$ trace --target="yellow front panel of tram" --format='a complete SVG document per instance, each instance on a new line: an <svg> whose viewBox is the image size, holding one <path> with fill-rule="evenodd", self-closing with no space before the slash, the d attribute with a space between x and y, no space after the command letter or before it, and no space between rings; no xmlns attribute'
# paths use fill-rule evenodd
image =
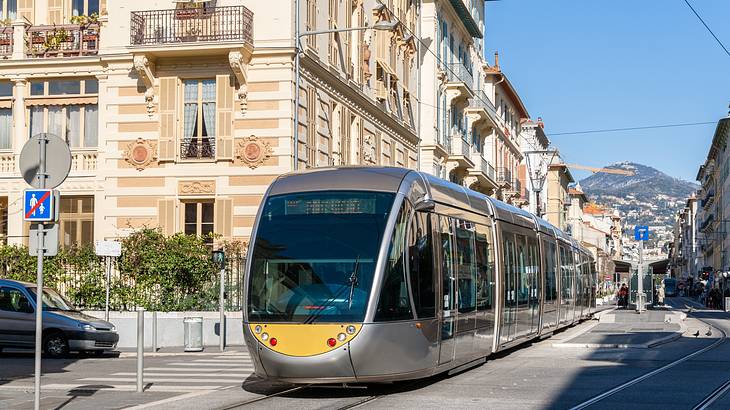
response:
<svg viewBox="0 0 730 410"><path fill-rule="evenodd" d="M252 323L248 325L252 333L261 344L274 351L285 355L302 357L307 356L312 356L328 352L341 347L353 339L361 331L362 324L268 324ZM328 341L333 338L335 342L331 347Z"/></svg>

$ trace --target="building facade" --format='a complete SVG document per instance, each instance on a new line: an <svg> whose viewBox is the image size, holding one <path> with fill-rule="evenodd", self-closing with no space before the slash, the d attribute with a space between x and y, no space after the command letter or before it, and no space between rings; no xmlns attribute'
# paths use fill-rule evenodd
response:
<svg viewBox="0 0 730 410"><path fill-rule="evenodd" d="M548 170L548 165L555 154L548 151L550 142L544 131L544 123L540 117L537 121L527 120L522 123L520 138L520 146L524 159L523 163L519 167L518 175L522 177L524 182L523 187L523 196L528 204L528 210L535 215L541 216L546 212L547 206L547 196L544 188Z"/></svg>
<svg viewBox="0 0 730 410"><path fill-rule="evenodd" d="M276 176L294 169L343 164L377 164L417 168L418 158L417 111L415 107L417 7L409 0L322 1L304 0L181 2L170 0L31 0L3 3L4 17L13 20L0 37L0 117L0 204L3 210L3 232L11 243L22 243L29 227L22 221L20 196L26 185L17 171L18 154L29 136L46 131L67 140L72 152L72 172L61 187L61 242L67 246L90 243L94 239L117 238L142 227L158 227L166 233L216 234L220 239L248 242L255 215L265 189ZM344 28L352 31L301 36L300 81L296 90L297 34ZM388 30L363 29L387 22Z"/></svg>
<svg viewBox="0 0 730 410"><path fill-rule="evenodd" d="M547 210L544 217L553 225L564 231L568 231L569 222L568 213L571 202L569 195L569 185L575 182L575 181L568 167L558 159L556 159L548 165L547 179L546 183L547 187L546 197L547 203Z"/></svg>

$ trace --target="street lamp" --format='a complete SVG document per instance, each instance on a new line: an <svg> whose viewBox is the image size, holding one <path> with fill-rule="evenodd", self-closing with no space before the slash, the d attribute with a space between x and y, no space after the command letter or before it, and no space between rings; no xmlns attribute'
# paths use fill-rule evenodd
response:
<svg viewBox="0 0 730 410"><path fill-rule="evenodd" d="M370 29L380 31L394 31L400 23L397 21L386 21L382 20L377 22L372 26L357 27L334 29L318 30L299 32L299 8L297 3L296 28L297 34L295 48L296 48L295 65L295 85L294 108L294 142L293 146L294 158L294 171L298 170L299 154L299 102L300 70L300 59L302 50L301 41L302 37L324 34L359 31L362 31Z"/></svg>

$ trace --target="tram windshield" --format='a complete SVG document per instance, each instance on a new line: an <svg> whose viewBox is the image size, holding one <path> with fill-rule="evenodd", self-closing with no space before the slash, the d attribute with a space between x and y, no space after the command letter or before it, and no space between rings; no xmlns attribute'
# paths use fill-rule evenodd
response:
<svg viewBox="0 0 730 410"><path fill-rule="evenodd" d="M287 322L350 322L363 321L372 284L374 271L387 220L394 200L394 194L374 192L333 191L289 194L269 197L266 201L256 235L249 281L248 313L250 321Z"/></svg>

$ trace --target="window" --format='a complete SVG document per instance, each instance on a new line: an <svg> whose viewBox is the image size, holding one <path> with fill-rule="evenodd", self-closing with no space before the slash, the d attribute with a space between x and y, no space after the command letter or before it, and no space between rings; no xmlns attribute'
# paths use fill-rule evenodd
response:
<svg viewBox="0 0 730 410"><path fill-rule="evenodd" d="M547 243L545 247L546 275L546 290L545 300L551 302L557 300L556 264L556 245L553 243Z"/></svg>
<svg viewBox="0 0 730 410"><path fill-rule="evenodd" d="M84 15L89 16L94 13L99 14L99 0L72 0L72 15L75 16Z"/></svg>
<svg viewBox="0 0 730 410"><path fill-rule="evenodd" d="M188 235L206 236L206 242L212 244L212 238L209 237L209 234L213 233L214 227L214 202L210 201L198 201L194 202L184 202L184 232Z"/></svg>
<svg viewBox="0 0 730 410"><path fill-rule="evenodd" d="M480 225L476 225L475 248L476 256L477 278L476 286L477 306L478 311L490 310L493 308L495 279L494 274L495 269L493 239L491 227Z"/></svg>
<svg viewBox="0 0 730 410"><path fill-rule="evenodd" d="M473 312L476 308L476 293L477 271L474 245L475 233L475 229L473 224L469 222L457 219L455 228L456 238L456 263L458 294L458 308L460 313Z"/></svg>
<svg viewBox="0 0 730 410"><path fill-rule="evenodd" d="M0 288L0 311L20 313L32 313L34 310L25 294L16 289L8 288Z"/></svg>
<svg viewBox="0 0 730 410"><path fill-rule="evenodd" d="M17 0L0 0L1 13L0 16L3 20L15 20L17 17Z"/></svg>
<svg viewBox="0 0 730 410"><path fill-rule="evenodd" d="M32 81L30 88L31 94L26 103L29 107L30 125L30 136L45 132L56 135L65 140L71 148L96 148L98 144L98 83L96 79L87 80L54 80Z"/></svg>
<svg viewBox="0 0 730 410"><path fill-rule="evenodd" d="M306 20L305 31L313 31L316 29L317 7L317 0L307 0L307 5ZM317 36L313 35L308 36L306 41L308 46L316 50L316 40Z"/></svg>
<svg viewBox="0 0 730 410"><path fill-rule="evenodd" d="M12 149L13 122L12 117L12 105L13 85L9 82L0 82L0 150L8 150Z"/></svg>
<svg viewBox="0 0 730 410"><path fill-rule="evenodd" d="M429 213L416 212L410 222L408 232L408 267L415 308L418 318L431 318L435 316L435 274L433 262L433 247L431 217Z"/></svg>
<svg viewBox="0 0 730 410"><path fill-rule="evenodd" d="M87 245L92 243L93 239L94 213L94 198L90 196L71 196L69 197L62 197L60 203L60 238L62 246L69 247L79 245Z"/></svg>
<svg viewBox="0 0 730 410"><path fill-rule="evenodd" d="M450 217L439 216L439 227L442 262L442 300L443 306L442 311L449 312L454 309L455 301L455 296L454 281L456 280L454 271L453 230ZM455 328L453 320L442 320L441 339L444 340L452 338L454 334Z"/></svg>
<svg viewBox="0 0 730 410"><path fill-rule="evenodd" d="M407 218L410 214L410 206L405 201L399 212L390 242L390 250L386 265L375 317L375 321L407 320L413 318L405 274L405 261L404 263Z"/></svg>
<svg viewBox="0 0 730 410"><path fill-rule="evenodd" d="M183 139L181 145L181 159L206 159L215 157L216 115L216 80L184 80L184 110Z"/></svg>

